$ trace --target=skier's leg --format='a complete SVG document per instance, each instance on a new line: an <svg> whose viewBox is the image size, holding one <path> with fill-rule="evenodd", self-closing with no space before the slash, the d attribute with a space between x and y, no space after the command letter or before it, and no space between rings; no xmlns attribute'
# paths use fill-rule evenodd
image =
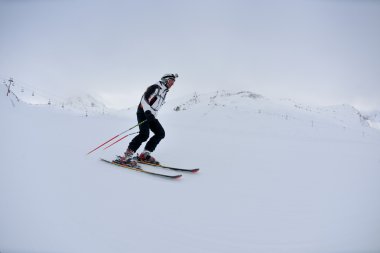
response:
<svg viewBox="0 0 380 253"><path fill-rule="evenodd" d="M150 152L153 152L159 143L165 136L165 132L162 126L158 120L154 120L151 124L149 124L150 129L154 134L155 135L151 137L147 143L144 149Z"/></svg>
<svg viewBox="0 0 380 253"><path fill-rule="evenodd" d="M128 150L133 150L131 151L136 152L143 142L147 141L149 137L149 124L150 123L146 122L140 125L139 126L139 134L133 138L131 142L129 143ZM144 113L137 113L137 117L138 123L140 123L147 119L146 118Z"/></svg>

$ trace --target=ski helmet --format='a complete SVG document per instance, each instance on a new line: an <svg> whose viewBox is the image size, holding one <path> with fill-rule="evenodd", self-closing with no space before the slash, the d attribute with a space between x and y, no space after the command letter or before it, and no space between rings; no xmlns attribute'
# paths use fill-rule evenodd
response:
<svg viewBox="0 0 380 253"><path fill-rule="evenodd" d="M167 80L171 79L175 81L176 78L178 78L178 74L176 72L175 74L169 73L170 74L166 74L162 76L161 80L166 83L167 81Z"/></svg>

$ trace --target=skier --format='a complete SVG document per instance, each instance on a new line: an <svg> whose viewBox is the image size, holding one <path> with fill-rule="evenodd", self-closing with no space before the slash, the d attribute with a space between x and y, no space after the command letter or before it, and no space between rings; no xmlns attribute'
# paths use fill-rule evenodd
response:
<svg viewBox="0 0 380 253"><path fill-rule="evenodd" d="M159 143L165 136L165 131L156 117L159 110L164 103L167 93L178 77L178 74L165 74L158 82L148 87L141 99L137 112L137 116L138 124L146 120L146 122L139 125L139 134L133 138L124 154L120 159L123 163L136 168L140 168L136 161L140 160L152 163L159 163L151 154L156 148ZM147 141L149 137L150 129L154 134L146 144L143 152L138 157L134 157L134 155L143 142Z"/></svg>

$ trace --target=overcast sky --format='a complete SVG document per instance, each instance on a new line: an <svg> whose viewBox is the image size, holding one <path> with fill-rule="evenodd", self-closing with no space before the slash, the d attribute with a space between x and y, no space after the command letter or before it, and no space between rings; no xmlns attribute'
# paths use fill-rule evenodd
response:
<svg viewBox="0 0 380 253"><path fill-rule="evenodd" d="M90 93L101 99L109 106L118 108L137 104L147 86L159 80L164 73L174 72L180 75L169 95L173 98L195 92L208 92L220 89L249 90L270 98L287 97L303 103L322 105L349 103L363 110L380 109L380 0L267 0L263 1L247 0L168 0L162 1L152 0L0 0L0 79L12 77L20 84L61 97Z"/></svg>

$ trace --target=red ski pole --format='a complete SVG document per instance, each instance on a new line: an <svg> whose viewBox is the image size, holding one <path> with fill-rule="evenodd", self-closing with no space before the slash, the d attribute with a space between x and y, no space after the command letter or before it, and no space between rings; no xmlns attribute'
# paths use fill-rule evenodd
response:
<svg viewBox="0 0 380 253"><path fill-rule="evenodd" d="M108 140L97 147L86 154L88 155L95 151L101 147L105 145L113 140L118 137L122 135L128 131L146 122L148 120L145 120L136 125L130 128L129 129L122 132Z"/></svg>
<svg viewBox="0 0 380 253"><path fill-rule="evenodd" d="M108 146L103 149L104 150L110 147L119 142L128 136L139 133L140 132L136 132L134 133L128 134L121 138L117 140Z"/></svg>

